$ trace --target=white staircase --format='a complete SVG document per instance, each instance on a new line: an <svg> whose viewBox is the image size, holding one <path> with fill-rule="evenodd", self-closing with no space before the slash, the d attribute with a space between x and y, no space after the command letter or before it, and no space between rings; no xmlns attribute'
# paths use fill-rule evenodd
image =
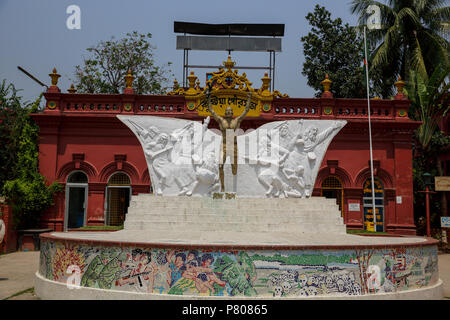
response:
<svg viewBox="0 0 450 320"><path fill-rule="evenodd" d="M134 230L138 231L153 232L160 234L166 233L220 232L245 233L247 237L253 233L265 233L273 235L281 233L286 234L315 234L319 233L334 234L346 234L346 229L338 207L334 199L328 199L320 197L313 197L309 199L287 198L289 199L271 198L264 199L256 198L216 199L200 197L164 197L147 194L142 194L137 196L133 196L126 217L124 229L128 231Z"/></svg>

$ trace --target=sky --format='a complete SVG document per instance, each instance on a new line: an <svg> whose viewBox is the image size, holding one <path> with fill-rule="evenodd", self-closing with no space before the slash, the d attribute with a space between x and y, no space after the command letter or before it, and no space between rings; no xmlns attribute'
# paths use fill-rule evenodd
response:
<svg viewBox="0 0 450 320"><path fill-rule="evenodd" d="M276 66L275 89L292 97L306 98L314 96L314 90L307 85L307 80L301 73L304 60L303 49L300 38L308 33L310 28L305 16L318 4L326 7L332 14L333 19L340 17L344 23L355 25L358 18L350 13L350 0L269 0L229 0L225 1L209 0L126 0L0 0L0 81L5 79L24 91L20 92L25 100L33 100L45 89L16 69L19 65L49 86L50 82L49 74L55 66L61 76L58 85L63 92L67 92L74 77L75 66L82 64L83 59L89 56L85 49L101 41L124 37L128 32L151 33L156 63L160 65L172 62L171 71L181 84L183 76L183 50L176 50L176 35L173 29L174 21L223 24L230 23L270 23L285 24L285 34L282 40L282 52L276 54ZM254 66L269 66L269 54L257 52L234 52L230 55L237 65ZM228 52L219 52L191 51L189 57L189 64L218 65L227 59ZM66 12L68 5L78 5L81 11L81 29L67 29L66 22L69 16ZM253 70L245 72L255 88L260 88L264 70ZM208 70L195 68L195 74L203 81Z"/></svg>

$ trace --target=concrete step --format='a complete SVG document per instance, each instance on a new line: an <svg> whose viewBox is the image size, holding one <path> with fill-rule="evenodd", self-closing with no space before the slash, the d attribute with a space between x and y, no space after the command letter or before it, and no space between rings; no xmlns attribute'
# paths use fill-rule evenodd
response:
<svg viewBox="0 0 450 320"><path fill-rule="evenodd" d="M265 210L259 209L253 210L246 210L236 211L238 210L213 209L199 208L201 209L181 208L175 209L171 208L164 210L135 209L129 209L127 216L144 216L149 215L156 216L160 215L167 216L194 215L201 216L208 215L232 217L251 216L270 216L274 217L297 216L329 217L337 216L341 215L338 210L321 210L317 209L299 210L291 209L293 210Z"/></svg>
<svg viewBox="0 0 450 320"><path fill-rule="evenodd" d="M147 230L157 232L165 231L175 232L179 232L181 237L184 232L210 232L215 230L219 230L222 232L250 232L291 233L295 233L300 232L304 233L331 232L339 232L343 227L345 230L345 226L341 224L332 224L324 225L313 223L291 224L285 224L269 223L265 224L241 223L203 223L201 224L193 222L178 223L166 222L145 222L135 223L131 222L126 224L126 229L131 230Z"/></svg>
<svg viewBox="0 0 450 320"><path fill-rule="evenodd" d="M195 205L192 203L165 203L165 204L149 202L140 202L138 203L133 203L129 207L129 209L143 209L151 211L156 211L176 209L201 209L220 210L237 211L260 210L268 211L269 210L296 210L294 211L303 210L337 210L338 206L335 204L314 204L314 203L298 205L268 204L258 204L248 203L244 205L237 206L228 204L216 203L218 204L203 204Z"/></svg>
<svg viewBox="0 0 450 320"><path fill-rule="evenodd" d="M288 216L284 217L270 217L252 216L232 217L209 215L198 216L194 215L174 216L168 216L158 215L160 216L144 215L146 216L130 217L125 218L127 221L144 222L165 222L182 223L186 222L205 223L259 223L263 224L268 223L291 224L312 223L321 223L325 224L332 223L337 223L341 221L341 217L337 217L329 218L305 216L305 217Z"/></svg>

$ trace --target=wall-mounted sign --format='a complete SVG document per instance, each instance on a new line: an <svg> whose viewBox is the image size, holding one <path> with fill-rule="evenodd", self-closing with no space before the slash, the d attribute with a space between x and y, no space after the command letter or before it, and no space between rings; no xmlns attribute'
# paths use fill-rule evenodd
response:
<svg viewBox="0 0 450 320"><path fill-rule="evenodd" d="M441 227L444 228L450 228L450 217L441 217Z"/></svg>
<svg viewBox="0 0 450 320"><path fill-rule="evenodd" d="M396 203L398 204L402 204L402 196L396 196Z"/></svg>
<svg viewBox="0 0 450 320"><path fill-rule="evenodd" d="M441 177L435 177L435 190L438 191L450 191L450 177L448 176L443 176Z"/></svg>
<svg viewBox="0 0 450 320"><path fill-rule="evenodd" d="M350 211L354 211L358 212L361 211L360 207L360 203L349 203L348 206L348 210Z"/></svg>

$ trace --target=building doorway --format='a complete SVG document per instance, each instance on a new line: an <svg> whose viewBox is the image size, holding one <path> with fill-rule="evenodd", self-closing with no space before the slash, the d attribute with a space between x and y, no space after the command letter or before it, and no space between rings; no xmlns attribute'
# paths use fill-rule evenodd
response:
<svg viewBox="0 0 450 320"><path fill-rule="evenodd" d="M364 218L364 229L370 231L384 232L384 189L383 185L379 179L374 178L375 194L375 204L376 226L376 231L374 227L373 216L372 191L372 185L370 177L364 182L363 187L363 196Z"/></svg>
<svg viewBox="0 0 450 320"><path fill-rule="evenodd" d="M66 186L65 203L65 208L64 231L66 231L69 229L74 229L79 228L85 226L86 222L87 197L88 193L88 179L85 173L77 171L70 174L67 180Z"/></svg>
<svg viewBox="0 0 450 320"><path fill-rule="evenodd" d="M339 207L340 212L342 217L343 213L343 187L341 182L340 179L335 176L329 176L322 182L321 189L321 196L325 197L326 198L332 198L336 199L336 203Z"/></svg>
<svg viewBox="0 0 450 320"><path fill-rule="evenodd" d="M128 208L131 196L131 183L130 178L124 172L119 172L112 175L109 180L106 190L106 224L110 226L119 226L123 225Z"/></svg>

